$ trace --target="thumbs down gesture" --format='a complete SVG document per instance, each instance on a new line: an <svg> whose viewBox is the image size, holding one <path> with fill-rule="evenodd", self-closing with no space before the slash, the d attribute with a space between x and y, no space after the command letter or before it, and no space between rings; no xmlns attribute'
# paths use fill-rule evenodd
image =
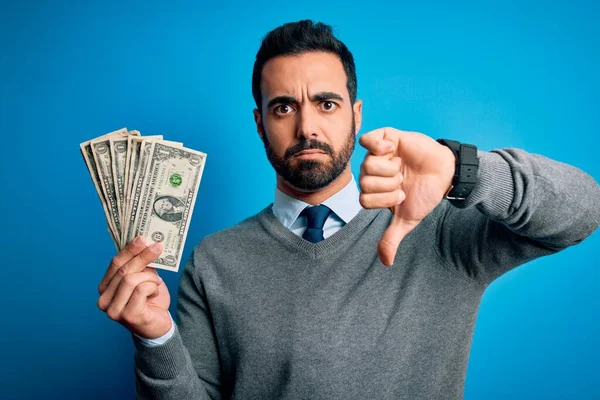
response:
<svg viewBox="0 0 600 400"><path fill-rule="evenodd" d="M361 166L359 185L361 190L360 203L365 209L389 208L393 215L390 225L383 234L378 245L378 255L384 265L391 266L401 242L440 202L451 187L455 169L456 158L450 149L431 138L420 133L403 131L392 128L380 128L360 136L359 143L368 151Z"/></svg>

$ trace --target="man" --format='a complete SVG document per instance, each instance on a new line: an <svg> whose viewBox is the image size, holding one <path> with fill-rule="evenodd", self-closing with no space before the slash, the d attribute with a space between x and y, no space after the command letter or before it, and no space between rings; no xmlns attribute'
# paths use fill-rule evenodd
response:
<svg viewBox="0 0 600 400"><path fill-rule="evenodd" d="M184 206L181 200L170 196L159 196L155 201L153 207L154 211L158 217L166 221L171 222L176 222L180 221L183 217Z"/></svg>
<svg viewBox="0 0 600 400"><path fill-rule="evenodd" d="M99 308L132 331L136 350L136 392L140 398L190 399L227 398L256 399L461 399L477 308L486 287L501 274L536 257L551 254L582 241L599 226L600 210L595 204L600 195L600 188L590 176L573 167L513 148L486 152L450 141L437 141L418 133L382 128L363 135L359 142L369 150L361 167L359 194L348 163L362 119L362 102L356 99L356 76L352 54L332 34L329 26L303 21L284 25L267 34L257 54L253 76L256 127L278 177L274 204L235 226L202 239L182 273L178 296L178 324L174 324L168 312L169 292L154 270L145 266L160 254L160 244L147 247L140 237L114 257L100 285Z"/></svg>

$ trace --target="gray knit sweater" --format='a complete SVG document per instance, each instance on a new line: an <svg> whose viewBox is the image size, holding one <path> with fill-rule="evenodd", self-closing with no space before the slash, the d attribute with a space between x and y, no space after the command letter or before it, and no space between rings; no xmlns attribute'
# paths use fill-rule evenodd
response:
<svg viewBox="0 0 600 400"><path fill-rule="evenodd" d="M178 296L177 327L174 336L161 346L147 347L134 336L137 398L194 399L461 399L476 315L484 290L495 278L523 263L579 243L598 227L600 219L600 188L592 177L573 167L516 149L480 152L479 182L462 209L443 201L402 241L392 268L385 268L377 258L377 244L391 217L389 210L364 210L332 236L317 244L305 241L281 225L269 208L233 227L206 237L197 245L182 274Z"/></svg>

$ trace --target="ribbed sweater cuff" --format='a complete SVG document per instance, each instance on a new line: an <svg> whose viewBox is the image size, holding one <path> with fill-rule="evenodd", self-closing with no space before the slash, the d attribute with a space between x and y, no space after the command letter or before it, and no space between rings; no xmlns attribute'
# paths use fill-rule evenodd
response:
<svg viewBox="0 0 600 400"><path fill-rule="evenodd" d="M477 151L480 164L478 171L478 181L470 195L467 198L461 208L477 205L485 214L492 218L504 218L509 214L509 210L514 198L514 181L509 163L500 154L493 152Z"/></svg>
<svg viewBox="0 0 600 400"><path fill-rule="evenodd" d="M142 373L147 376L158 379L171 379L177 376L186 366L186 360L185 349L177 327L176 326L173 336L162 345L154 346L147 346L136 336L132 335L135 348L135 363Z"/></svg>

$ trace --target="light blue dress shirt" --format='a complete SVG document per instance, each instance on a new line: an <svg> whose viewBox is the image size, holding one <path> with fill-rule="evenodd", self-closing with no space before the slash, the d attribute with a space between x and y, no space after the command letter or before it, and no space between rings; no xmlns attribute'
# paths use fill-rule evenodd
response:
<svg viewBox="0 0 600 400"><path fill-rule="evenodd" d="M340 229L352 219L361 211L362 207L359 200L359 192L353 175L351 181L341 190L320 204L325 205L330 208L332 212L325 222L323 229L323 235L325 239L331 236ZM288 195L276 188L274 202L272 206L273 214L282 225L289 229L295 234L301 237L306 229L306 217L300 215L303 210L311 205ZM164 335L155 339L146 339L138 336L143 343L149 346L155 346L163 344L174 334L175 326L174 320L171 329Z"/></svg>
<svg viewBox="0 0 600 400"><path fill-rule="evenodd" d="M362 208L359 201L359 193L353 175L351 181L341 190L320 204L325 205L333 211L325 222L323 229L324 233L324 238L327 238L335 233L357 215ZM284 226L297 235L301 237L306 229L306 217L300 215L303 210L311 205L284 193L277 188L275 194L275 200L272 207L273 214L279 221Z"/></svg>

